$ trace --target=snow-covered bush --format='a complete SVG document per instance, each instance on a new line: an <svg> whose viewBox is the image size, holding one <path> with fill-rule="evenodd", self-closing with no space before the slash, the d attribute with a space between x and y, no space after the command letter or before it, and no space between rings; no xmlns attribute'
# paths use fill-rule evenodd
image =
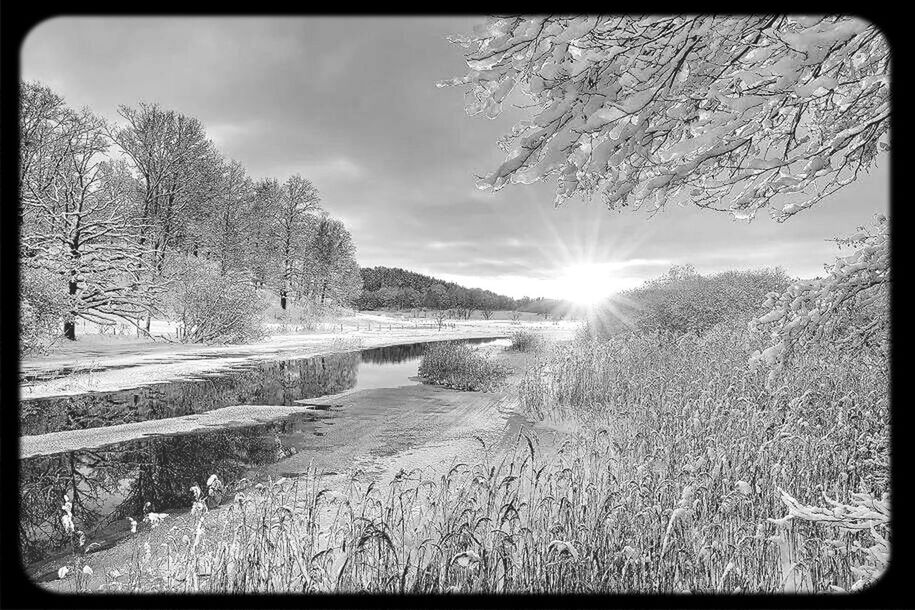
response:
<svg viewBox="0 0 915 610"><path fill-rule="evenodd" d="M185 263L175 285L172 300L175 318L178 328L178 337L182 342L205 343L239 343L258 339L264 336L262 317L267 304L258 294L248 279L240 274L220 274L214 266L202 261L198 264Z"/></svg>
<svg viewBox="0 0 915 610"><path fill-rule="evenodd" d="M20 304L19 317L20 355L43 353L61 334L62 324L67 307L65 295L66 286L61 287L59 276L41 269L35 269L23 266L20 273Z"/></svg>
<svg viewBox="0 0 915 610"><path fill-rule="evenodd" d="M511 343L508 349L523 352L533 352L541 349L544 345L543 337L537 333L527 330L515 330L510 337Z"/></svg>
<svg viewBox="0 0 915 610"><path fill-rule="evenodd" d="M889 290L890 284L889 225L885 216L877 215L873 227L860 227L854 236L837 240L840 246L854 249L851 254L836 259L825 277L798 281L782 292L771 292L764 304L768 312L752 320L749 327L758 332L769 331L770 346L751 357L751 363L779 365L794 352L812 346L840 353L855 353L862 357L887 358L889 350Z"/></svg>
<svg viewBox="0 0 915 610"><path fill-rule="evenodd" d="M770 292L784 290L791 281L781 268L744 271L730 271L709 275L700 275L689 265L672 267L666 274L621 294L591 313L585 327L591 336L607 337L629 329L643 333L674 337L690 334L701 335L722 322L741 319L744 325L749 317L762 313L760 305Z"/></svg>

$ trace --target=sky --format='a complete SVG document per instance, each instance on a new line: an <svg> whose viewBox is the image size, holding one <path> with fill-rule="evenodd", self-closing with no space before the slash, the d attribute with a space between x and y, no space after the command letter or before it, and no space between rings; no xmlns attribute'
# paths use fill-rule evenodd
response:
<svg viewBox="0 0 915 610"><path fill-rule="evenodd" d="M462 88L436 88L436 82L466 73L461 48L446 41L446 35L468 33L483 17L442 17L225 17L169 18L61 17L42 22L29 33L21 49L21 77L48 85L74 107L86 106L110 120L117 120L117 106L147 101L199 118L222 153L241 162L252 176L284 179L296 172L311 180L321 192L324 209L344 221L354 237L360 266L395 266L512 296L566 298L592 276L611 292L628 288L664 273L671 265L691 263L700 273L779 266L797 278L822 275L824 265L840 253L830 238L853 233L857 226L869 224L876 213L888 214L888 157L848 188L784 223L774 223L764 213L750 223L691 206L670 206L650 219L645 212L609 211L597 200L572 199L557 209L553 204L554 182L507 186L498 192L478 191L474 177L493 171L504 158L496 143L523 114L511 107L495 120L465 114Z"/></svg>

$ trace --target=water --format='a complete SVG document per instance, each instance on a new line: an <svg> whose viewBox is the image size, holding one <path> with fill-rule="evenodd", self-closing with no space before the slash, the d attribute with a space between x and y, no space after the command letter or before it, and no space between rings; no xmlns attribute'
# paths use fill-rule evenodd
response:
<svg viewBox="0 0 915 610"><path fill-rule="evenodd" d="M203 483L214 472L228 485L242 478L257 479L269 467L298 454L321 455L323 435L338 417L346 417L336 406L299 413L274 422L244 427L139 439L103 447L20 460L20 547L26 564L40 560L64 549L65 537L60 522L60 504L64 492L75 493L74 514L77 525L91 541L112 541L127 534L126 516L138 516L147 501L156 512L190 506L189 486ZM292 405L310 398L349 391L416 385L419 362L427 342L300 359L257 363L198 379L145 386L126 390L27 400L20 403L20 434L27 435L104 426L187 415L233 405L255 404ZM467 341L474 344L507 343L505 339L480 339Z"/></svg>

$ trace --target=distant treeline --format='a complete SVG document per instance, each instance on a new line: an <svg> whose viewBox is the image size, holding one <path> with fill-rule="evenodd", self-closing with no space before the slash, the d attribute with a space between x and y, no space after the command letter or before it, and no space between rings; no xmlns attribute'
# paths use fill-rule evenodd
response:
<svg viewBox="0 0 915 610"><path fill-rule="evenodd" d="M404 309L419 308L438 310L455 310L459 317L467 318L475 311L480 311L484 319L497 310L524 311L547 315L552 313L558 301L525 297L517 299L479 288L470 288L422 274L398 268L378 266L361 269L363 291L354 304L361 310L374 310L388 308Z"/></svg>

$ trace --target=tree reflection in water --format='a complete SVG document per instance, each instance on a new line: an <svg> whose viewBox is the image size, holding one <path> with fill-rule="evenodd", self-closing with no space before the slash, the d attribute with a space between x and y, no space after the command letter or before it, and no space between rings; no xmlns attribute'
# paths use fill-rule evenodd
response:
<svg viewBox="0 0 915 610"><path fill-rule="evenodd" d="M20 460L20 546L24 563L38 561L48 554L65 549L70 540L60 521L63 494L68 493L73 501L73 517L76 528L83 531L91 542L125 533L127 517L139 518L147 501L155 511L187 507L191 504L190 487L195 484L203 486L210 474L216 474L229 486L259 467L278 462L298 452L294 437L314 433L314 423L321 415L305 412L280 421L243 428L130 441L97 450L84 450Z"/></svg>
<svg viewBox="0 0 915 610"><path fill-rule="evenodd" d="M69 540L60 521L63 494L71 494L75 525L90 538L101 535L114 523L140 514L147 500L155 510L190 505L189 487L203 482L214 472L228 485L252 469L284 459L297 449L280 438L294 427L296 432L313 434L313 426L304 426L318 417L313 413L304 413L280 422L237 429L131 441L102 448L20 460L20 545L24 562L35 562L48 553L62 548ZM357 352L304 359L264 363L220 377L147 386L131 390L24 401L20 404L21 434L40 434L53 431L89 428L186 415L238 404L271 404L288 405L297 400L341 392L355 387L360 358Z"/></svg>
<svg viewBox="0 0 915 610"><path fill-rule="evenodd" d="M190 486L203 484L214 472L227 486L263 466L275 463L298 451L305 439L315 437L315 421L323 415L309 411L275 422L250 427L130 441L106 447L20 460L20 548L26 565L62 549L70 541L60 522L63 494L71 494L75 526L91 540L116 538L127 533L126 517L139 517L147 501L155 512L191 506ZM20 434L27 435L113 425L194 414L232 405L255 404L290 405L297 400L338 393L356 387L360 363L383 364L419 360L428 342L293 360L265 362L202 379L156 384L128 390L29 400L20 402Z"/></svg>
<svg viewBox="0 0 915 610"><path fill-rule="evenodd" d="M202 379L155 384L127 390L25 400L20 402L20 435L34 435L57 431L98 427L194 414L232 405L257 404L290 405L296 401L344 391L355 387L360 359L359 351L295 360L266 362Z"/></svg>

